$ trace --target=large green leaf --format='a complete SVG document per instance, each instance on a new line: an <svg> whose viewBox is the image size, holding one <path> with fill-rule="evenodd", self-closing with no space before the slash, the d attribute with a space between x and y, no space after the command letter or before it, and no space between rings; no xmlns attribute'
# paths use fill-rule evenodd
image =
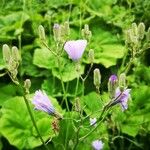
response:
<svg viewBox="0 0 150 150"><path fill-rule="evenodd" d="M95 26L97 27L93 27L93 40L91 41L90 48L92 48L93 49L95 54L94 53L95 58L94 59L94 63L99 64L99 63L103 65L107 68L116 64L117 63L117 59L122 58L124 55L125 47L121 44L119 42L116 36L105 30L101 29L102 28ZM87 64L89 62L87 58L84 60Z"/></svg>
<svg viewBox="0 0 150 150"><path fill-rule="evenodd" d="M76 68L76 67L75 63L68 59L63 57L61 57L59 61L61 63L58 63L57 59L49 50L44 48L45 49L36 49L34 54L33 63L39 67L49 69L53 70L52 71L52 73L53 75L61 80L61 79L65 82L70 81L78 77L79 75L84 73L84 66L82 66L81 65L79 74L77 73Z"/></svg>
<svg viewBox="0 0 150 150"><path fill-rule="evenodd" d="M96 111L97 113L99 110L99 113L101 109L102 110L103 103L100 96L96 92L92 92L83 97L82 98L81 100L82 108L84 108L84 110L87 114L96 113L96 116L97 115ZM93 115L94 117L95 115L95 114Z"/></svg>
<svg viewBox="0 0 150 150"><path fill-rule="evenodd" d="M9 142L13 145L14 145L20 149L32 149L42 144L38 136L32 123L29 115L24 101L23 98L19 97L15 97L5 102L1 110L2 112L2 116L0 119L0 129L1 133L4 137L8 139ZM34 114L38 128L42 137L43 137L44 141L48 140L48 138L52 137L55 135L52 129L51 124L53 117L46 114L47 113L36 111L34 111ZM56 108L56 110L60 110L60 108L56 100L56 99L51 98L51 100L53 104Z"/></svg>
<svg viewBox="0 0 150 150"><path fill-rule="evenodd" d="M17 91L16 87L12 84L4 85L6 84L0 84L0 105L1 105L7 100L16 95L16 91Z"/></svg>
<svg viewBox="0 0 150 150"><path fill-rule="evenodd" d="M29 19L29 17L25 12L21 12L22 11L18 12L15 12L11 14L4 16L0 16L0 30L1 34L0 36L0 40L3 39L1 40L8 39L13 39L15 36L23 31L22 26L23 25L25 21Z"/></svg>

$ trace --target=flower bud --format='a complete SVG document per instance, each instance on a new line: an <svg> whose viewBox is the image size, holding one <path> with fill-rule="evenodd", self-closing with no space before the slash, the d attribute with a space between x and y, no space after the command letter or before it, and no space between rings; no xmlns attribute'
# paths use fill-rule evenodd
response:
<svg viewBox="0 0 150 150"><path fill-rule="evenodd" d="M146 38L149 43L150 39L150 28L149 26L147 33L146 34Z"/></svg>
<svg viewBox="0 0 150 150"><path fill-rule="evenodd" d="M18 71L19 70L15 69L11 71L11 75L13 79L16 79L18 72Z"/></svg>
<svg viewBox="0 0 150 150"><path fill-rule="evenodd" d="M97 89L100 87L101 81L101 76L100 71L97 67L94 71L94 84Z"/></svg>
<svg viewBox="0 0 150 150"><path fill-rule="evenodd" d="M6 44L4 44L2 49L3 51L3 59L5 63L8 63L10 59L11 55L10 49L8 45Z"/></svg>
<svg viewBox="0 0 150 150"><path fill-rule="evenodd" d="M108 82L108 92L111 99L113 99L115 96L116 89L118 85L118 79L116 75L111 75Z"/></svg>
<svg viewBox="0 0 150 150"><path fill-rule="evenodd" d="M132 41L131 29L130 29L128 30L127 30L125 34L126 36L126 41L127 43L131 43Z"/></svg>
<svg viewBox="0 0 150 150"><path fill-rule="evenodd" d="M24 86L26 93L29 93L29 90L31 86L31 82L30 79L26 79L24 82Z"/></svg>
<svg viewBox="0 0 150 150"><path fill-rule="evenodd" d="M92 65L94 62L94 51L95 50L91 49L89 51L89 60Z"/></svg>
<svg viewBox="0 0 150 150"><path fill-rule="evenodd" d="M74 103L75 109L75 111L80 112L81 110L80 100L78 96L75 100L75 105Z"/></svg>
<svg viewBox="0 0 150 150"><path fill-rule="evenodd" d="M144 23L140 23L138 26L138 34L140 40L141 38L141 41L144 37L145 31L145 27Z"/></svg>
<svg viewBox="0 0 150 150"><path fill-rule="evenodd" d="M66 21L64 24L65 35L69 36L70 32L69 22Z"/></svg>
<svg viewBox="0 0 150 150"><path fill-rule="evenodd" d="M38 28L39 32L39 36L41 40L45 40L46 38L45 34L45 30L43 26L41 25L40 24Z"/></svg>
<svg viewBox="0 0 150 150"><path fill-rule="evenodd" d="M84 38L88 40L90 40L90 39L92 35L91 31L89 29L89 25L85 24L84 29L81 30L81 33Z"/></svg>
<svg viewBox="0 0 150 150"><path fill-rule="evenodd" d="M20 57L18 49L16 46L13 46L12 49L12 57L14 60L14 61L18 62L20 59Z"/></svg>
<svg viewBox="0 0 150 150"><path fill-rule="evenodd" d="M132 23L132 29L134 36L137 36L138 32L138 28L136 23Z"/></svg>
<svg viewBox="0 0 150 150"><path fill-rule="evenodd" d="M119 85L120 91L124 91L124 90L126 87L126 77L125 73L121 73L119 77Z"/></svg>
<svg viewBox="0 0 150 150"><path fill-rule="evenodd" d="M54 24L53 29L54 38L55 42L56 42L60 41L61 35L61 28L59 24Z"/></svg>

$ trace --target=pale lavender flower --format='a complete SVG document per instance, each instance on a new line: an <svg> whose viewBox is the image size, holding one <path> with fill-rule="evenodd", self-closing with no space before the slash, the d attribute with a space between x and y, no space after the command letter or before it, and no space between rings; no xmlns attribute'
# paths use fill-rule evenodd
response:
<svg viewBox="0 0 150 150"><path fill-rule="evenodd" d="M125 89L122 93L118 87L116 90L115 98L116 98L115 102L118 103L120 103L123 111L127 109L128 107L128 103L127 105L128 100L130 97L130 93L131 89Z"/></svg>
<svg viewBox="0 0 150 150"><path fill-rule="evenodd" d="M94 125L95 127L97 119L95 118L90 118L90 125L93 126Z"/></svg>
<svg viewBox="0 0 150 150"><path fill-rule="evenodd" d="M102 150L103 149L104 143L100 140L96 140L92 142L92 146L94 150Z"/></svg>
<svg viewBox="0 0 150 150"><path fill-rule="evenodd" d="M55 110L50 100L46 94L47 93L40 91L42 90L37 90L39 91L36 91L32 101L33 105L34 103L35 109L43 111L51 115L54 115L55 114Z"/></svg>
<svg viewBox="0 0 150 150"><path fill-rule="evenodd" d="M81 58L85 49L87 44L87 40L75 40L77 41L73 40L71 41L69 41L65 43L64 48L68 55L70 56L68 57L75 61Z"/></svg>

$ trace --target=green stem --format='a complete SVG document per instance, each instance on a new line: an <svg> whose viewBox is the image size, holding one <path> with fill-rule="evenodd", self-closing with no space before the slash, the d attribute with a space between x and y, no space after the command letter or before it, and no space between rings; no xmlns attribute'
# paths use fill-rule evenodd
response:
<svg viewBox="0 0 150 150"><path fill-rule="evenodd" d="M64 96L63 98L65 101L68 112L69 111L69 107L68 102L66 96L66 92L63 80L62 78L62 74L60 68L61 64L59 59L59 55L57 58L59 68L58 66L58 68L61 82L63 92Z"/></svg>
<svg viewBox="0 0 150 150"><path fill-rule="evenodd" d="M75 91L75 98L77 95L79 84L79 77L77 77L77 81Z"/></svg>
<svg viewBox="0 0 150 150"><path fill-rule="evenodd" d="M91 135L89 134L92 134L99 126L103 120L104 119L103 115L107 109L105 106L100 116L95 124L91 125L93 126L97 123L98 124L94 127L96 128L94 128L89 132L85 135L79 139L79 141L83 141L85 139L89 136ZM106 106L107 106L107 105L106 104Z"/></svg>
<svg viewBox="0 0 150 150"><path fill-rule="evenodd" d="M125 71L125 75L126 73L127 75L130 70L131 66L133 62L133 58L132 57L126 67L124 73Z"/></svg>
<svg viewBox="0 0 150 150"><path fill-rule="evenodd" d="M29 114L34 127L35 127L35 129L40 139L46 150L48 150L50 149L46 146L44 141L39 131L35 120L31 109L27 98L26 95L25 91L23 94L23 96L24 100L27 107L28 112ZM24 91L24 89L20 84L21 89Z"/></svg>

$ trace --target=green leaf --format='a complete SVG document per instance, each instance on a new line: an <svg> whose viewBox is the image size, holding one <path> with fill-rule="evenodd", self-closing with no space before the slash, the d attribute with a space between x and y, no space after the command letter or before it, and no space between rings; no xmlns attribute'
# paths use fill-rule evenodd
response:
<svg viewBox="0 0 150 150"><path fill-rule="evenodd" d="M0 40L3 39L4 41L4 38L9 39L13 39L19 32L19 34L23 31L22 26L23 25L25 21L29 19L29 17L25 12L21 12L22 11L18 12L15 12L11 14L9 14L5 16L0 16Z"/></svg>
<svg viewBox="0 0 150 150"><path fill-rule="evenodd" d="M82 108L84 108L84 111L88 114L90 114L101 110L103 105L103 104L99 95L99 94L96 93L96 92L92 92L88 94L81 99Z"/></svg>
<svg viewBox="0 0 150 150"><path fill-rule="evenodd" d="M134 116L135 115L128 117L128 118L121 126L121 128L122 132L134 137L138 134L140 127L142 127L143 120L143 116L142 115Z"/></svg>
<svg viewBox="0 0 150 150"><path fill-rule="evenodd" d="M124 57L125 47L118 42L117 37L109 32L102 29L99 28L101 27L95 27L93 28L93 32L94 38L93 36L93 41L91 41L90 48L92 48L94 50L94 54L95 58L94 59L94 63L99 64L99 63L103 65L107 68L108 68L112 66L116 65L117 61L117 59ZM89 63L88 59L87 57L84 61L87 63Z"/></svg>
<svg viewBox="0 0 150 150"><path fill-rule="evenodd" d="M53 141L55 146L55 149L59 150L72 148L73 147L73 143L75 139L75 126L72 119L68 119L66 118L71 118L75 119L77 118L77 114L74 112L69 113L71 112L67 113L65 113L64 118L64 119L60 121L60 129L58 137L54 137Z"/></svg>
<svg viewBox="0 0 150 150"><path fill-rule="evenodd" d="M76 70L76 67L74 63L69 61L68 59L65 59L61 61L61 65L59 69L57 66L57 68L53 68L52 71L53 75L60 79L61 81L61 77L62 75L62 80L65 82L70 81L78 77L84 73L84 67L85 66L81 65L79 74ZM60 74L61 71L61 76ZM59 70L60 69L60 72Z"/></svg>
<svg viewBox="0 0 150 150"><path fill-rule="evenodd" d="M58 65L58 62L56 57L47 49L36 49L34 54L33 63L39 67L43 68L50 69L52 70L52 74L59 79L65 82L70 81L78 77L80 73L81 74L85 73L84 72L84 67L85 66L81 65L80 70L79 74L77 72L76 69L75 63L68 59L63 57L61 57L59 61L60 61L60 65ZM60 74L61 72L61 76Z"/></svg>
<svg viewBox="0 0 150 150"><path fill-rule="evenodd" d="M16 88L13 84L3 85L1 83L0 88L0 105L3 105L4 102L10 99L10 98L15 96L16 94L17 89Z"/></svg>
<svg viewBox="0 0 150 150"><path fill-rule="evenodd" d="M2 112L2 116L0 119L0 130L2 135L6 138L7 138L10 143L11 144L19 148L20 149L33 149L33 148L41 145L42 144L38 136L32 123L24 101L22 97L15 97L5 102L1 110ZM46 114L46 113L38 111L34 111L34 114L38 128L42 137L43 137L44 141L48 140L48 138L55 136L55 135L52 129L51 124L53 117ZM56 107L56 110L61 110L60 107L57 102L56 99L51 98L52 104L53 102L54 107Z"/></svg>
<svg viewBox="0 0 150 150"><path fill-rule="evenodd" d="M36 49L35 48L33 60L33 64L34 64L39 67L41 68L50 69L51 69L56 66L56 60L55 56L47 49L45 48L39 49L40 48Z"/></svg>

